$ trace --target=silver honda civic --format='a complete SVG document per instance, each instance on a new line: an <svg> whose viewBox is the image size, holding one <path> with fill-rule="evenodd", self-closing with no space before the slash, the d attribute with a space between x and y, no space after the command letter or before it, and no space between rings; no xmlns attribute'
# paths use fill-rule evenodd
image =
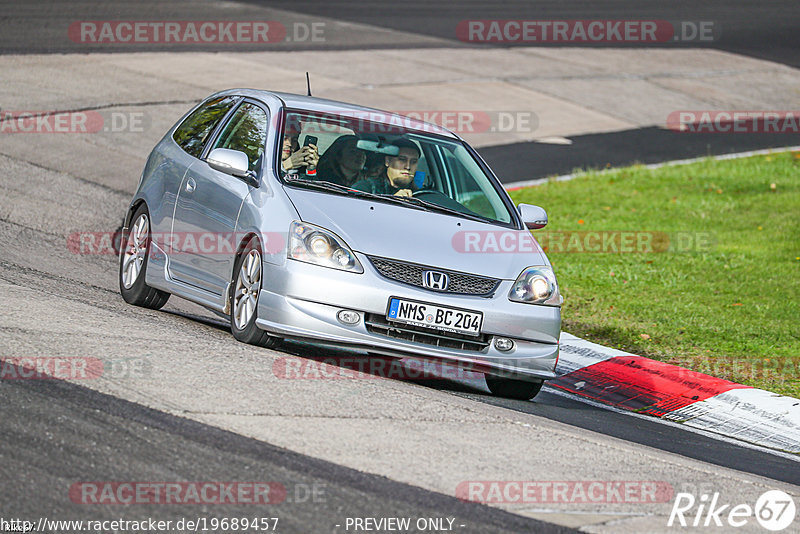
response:
<svg viewBox="0 0 800 534"><path fill-rule="evenodd" d="M547 216L543 208L522 204L515 206L501 184L475 150L449 130L397 114L312 97L244 89L216 93L188 112L164 137L151 152L124 220L119 280L121 294L128 303L158 310L172 294L193 301L229 319L236 340L273 348L285 338L397 357L430 360L469 368L485 374L488 388L496 395L527 399L535 397L545 380L553 378L558 355L562 299L552 267L530 231L546 226Z"/></svg>

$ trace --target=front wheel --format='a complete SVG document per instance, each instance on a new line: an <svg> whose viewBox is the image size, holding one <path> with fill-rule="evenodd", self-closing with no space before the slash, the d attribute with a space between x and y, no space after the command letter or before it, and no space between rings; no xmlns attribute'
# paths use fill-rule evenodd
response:
<svg viewBox="0 0 800 534"><path fill-rule="evenodd" d="M231 331L235 338L242 342L269 348L274 348L280 343L280 339L271 336L256 325L258 299L262 280L262 259L257 239L253 238L247 245L237 259L234 268L234 279L231 285L229 294L231 315Z"/></svg>
<svg viewBox="0 0 800 534"><path fill-rule="evenodd" d="M529 400L534 398L539 392L543 385L543 381L528 381L498 377L489 375L485 375L486 384L493 395L501 397L522 400Z"/></svg>
<svg viewBox="0 0 800 534"><path fill-rule="evenodd" d="M127 303L152 309L161 309L169 298L170 294L146 285L145 278L148 257L151 245L149 221L149 215L146 207L143 203L136 211L132 219L132 225L126 236L123 233L121 242L125 245L120 254L119 285L121 294Z"/></svg>

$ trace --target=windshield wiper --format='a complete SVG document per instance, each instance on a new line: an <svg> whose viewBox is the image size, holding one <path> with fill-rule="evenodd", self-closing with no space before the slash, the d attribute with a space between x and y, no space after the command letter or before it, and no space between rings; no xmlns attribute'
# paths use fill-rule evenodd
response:
<svg viewBox="0 0 800 534"><path fill-rule="evenodd" d="M296 179L292 180L287 180L287 185L297 185L329 191L340 192L346 194L353 192L351 188L327 181L323 181L300 179Z"/></svg>
<svg viewBox="0 0 800 534"><path fill-rule="evenodd" d="M431 210L438 211L481 222L495 222L490 219L474 214L465 212L428 201L423 200L415 197L401 197L405 202L409 202Z"/></svg>
<svg viewBox="0 0 800 534"><path fill-rule="evenodd" d="M290 185L300 185L305 187L314 188L326 191L341 193L346 195L385 201L407 205L407 197L399 197L391 195L377 194L359 190L327 181L297 179L286 182ZM420 204L412 207L426 211L431 211L427 206Z"/></svg>
<svg viewBox="0 0 800 534"><path fill-rule="evenodd" d="M362 191L356 191L360 194L358 195L367 198L372 198L377 200L386 201L398 204L408 205L407 201L409 197L402 197L394 195L388 194L383 194L373 193ZM413 205L414 208L423 210L424 211L431 211L428 207L421 204L417 205Z"/></svg>
<svg viewBox="0 0 800 534"><path fill-rule="evenodd" d="M385 201L412 207L426 211L437 211L481 222L493 222L492 220L478 215L465 212L413 197L402 197L394 195L372 193L355 189L328 181L307 180L303 179L297 179L286 182L292 185L300 185L306 187L345 194L346 195Z"/></svg>

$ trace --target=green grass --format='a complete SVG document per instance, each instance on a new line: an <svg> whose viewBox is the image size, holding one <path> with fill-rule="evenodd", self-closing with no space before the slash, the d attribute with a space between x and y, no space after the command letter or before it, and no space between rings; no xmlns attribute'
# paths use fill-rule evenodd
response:
<svg viewBox="0 0 800 534"><path fill-rule="evenodd" d="M533 232L543 245L549 244L548 255L555 269L565 301L562 312L564 330L590 340L727 379L800 398L800 153L784 153L722 161L706 160L692 164L651 169L637 166L604 172L588 172L568 182L551 182L511 192L514 201L540 205L547 210L550 223L545 229ZM671 250L651 253L582 253L578 242L563 241L559 252L556 232L655 231L654 248L670 243ZM679 234L682 239L711 238L711 243L678 251L675 246Z"/></svg>

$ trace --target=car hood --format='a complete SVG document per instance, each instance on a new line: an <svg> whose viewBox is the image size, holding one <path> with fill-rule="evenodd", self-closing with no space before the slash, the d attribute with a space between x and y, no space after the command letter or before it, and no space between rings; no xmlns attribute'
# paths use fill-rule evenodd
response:
<svg viewBox="0 0 800 534"><path fill-rule="evenodd" d="M526 266L550 264L529 231L513 230L499 226L382 202L286 187L286 191L303 221L326 228L339 236L355 251L368 255L385 257L445 269L504 279L515 280Z"/></svg>

